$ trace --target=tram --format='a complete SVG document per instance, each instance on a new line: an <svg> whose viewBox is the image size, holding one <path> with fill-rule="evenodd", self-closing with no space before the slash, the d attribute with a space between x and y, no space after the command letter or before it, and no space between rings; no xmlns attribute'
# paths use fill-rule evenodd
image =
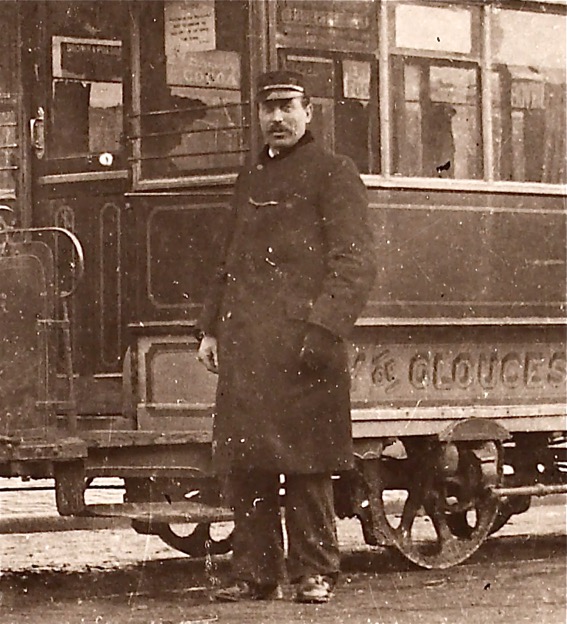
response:
<svg viewBox="0 0 567 624"><path fill-rule="evenodd" d="M370 301L351 338L352 420L357 469L334 479L337 516L359 518L367 544L396 547L409 561L426 568L446 568L464 561L514 514L527 510L533 496L566 492L564 445L566 428L566 127L567 3L563 1L295 0L194 0L56 1L0 2L0 262L0 477L54 478L58 513L67 517L128 517L136 531L155 534L188 555L230 551L230 540L210 540L209 524L231 518L210 463L215 377L198 364L194 325L222 243L228 203L239 167L254 158L260 147L253 78L265 69L290 68L306 74L314 108L313 133L327 148L352 157L368 189L380 271ZM97 477L116 477L124 481L125 503L87 506L84 493ZM198 525L191 535L180 535L175 526L184 522Z"/></svg>

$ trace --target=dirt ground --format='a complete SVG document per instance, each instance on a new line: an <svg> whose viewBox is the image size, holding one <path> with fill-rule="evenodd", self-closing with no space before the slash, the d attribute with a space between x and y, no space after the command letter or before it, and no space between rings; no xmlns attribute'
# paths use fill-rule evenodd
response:
<svg viewBox="0 0 567 624"><path fill-rule="evenodd" d="M5 535L0 536L0 560L3 571L0 580L0 624L198 624L213 622L232 624L459 624L518 623L563 624L567 621L566 600L566 526L565 505L562 499L553 503L533 506L528 513L516 517L465 563L445 571L427 571L414 568L392 550L375 549L365 546L357 520L339 521L339 536L343 553L343 574L333 602L324 606L298 605L291 600L291 589L287 588L286 600L277 603L257 602L228 605L212 603L209 598L212 589L228 576L230 556L217 557L210 561L180 556L155 537L138 535L128 529ZM216 530L219 537L231 527L219 526Z"/></svg>

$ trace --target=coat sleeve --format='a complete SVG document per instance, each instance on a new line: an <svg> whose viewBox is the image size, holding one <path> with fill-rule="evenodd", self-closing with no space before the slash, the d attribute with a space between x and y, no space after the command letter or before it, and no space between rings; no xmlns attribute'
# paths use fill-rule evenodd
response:
<svg viewBox="0 0 567 624"><path fill-rule="evenodd" d="M320 292L313 304L308 321L321 326L342 338L347 337L368 300L376 275L376 261L373 236L369 221L368 199L366 189L354 164L348 157L333 157L333 163L325 172L321 181L320 212L326 248L326 273Z"/></svg>
<svg viewBox="0 0 567 624"><path fill-rule="evenodd" d="M227 277L226 263L230 246L232 242L237 218L237 203L236 199L240 182L240 176L237 180L225 228L224 241L217 265L209 283L201 312L197 322L197 330L211 336L216 336L217 330L217 324L224 293Z"/></svg>

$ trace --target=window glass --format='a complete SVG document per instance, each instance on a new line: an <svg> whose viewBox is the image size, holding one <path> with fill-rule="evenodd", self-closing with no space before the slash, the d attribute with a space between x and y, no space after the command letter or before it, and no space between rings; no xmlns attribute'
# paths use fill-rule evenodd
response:
<svg viewBox="0 0 567 624"><path fill-rule="evenodd" d="M481 177L481 133L478 76L477 68L443 64L429 60L396 58L393 66L392 77L395 95L393 99L393 143L394 173L405 176L438 177L473 179Z"/></svg>
<svg viewBox="0 0 567 624"><path fill-rule="evenodd" d="M566 17L558 15L495 9L492 14L492 30L493 78L492 82L493 104L493 137L495 178L500 180L529 181L547 183L566 183L566 78L567 38Z"/></svg>
<svg viewBox="0 0 567 624"><path fill-rule="evenodd" d="M18 169L18 153L17 110L18 102L16 88L16 67L15 56L16 34L14 7L0 2L0 26L5 34L0 40L0 199L14 198L16 189L16 176Z"/></svg>
<svg viewBox="0 0 567 624"><path fill-rule="evenodd" d="M394 174L406 176L474 179L482 177L482 157L480 87L478 56L479 23L477 11L459 6L435 7L407 4L392 6L390 11L391 33L391 51L392 153L392 169Z"/></svg>
<svg viewBox="0 0 567 624"><path fill-rule="evenodd" d="M395 46L399 48L436 52L440 54L451 53L470 54L473 50L473 44L478 43L472 39L472 15L468 8L462 8L457 6L445 7L440 7L412 4L408 5L400 4L394 8L394 16Z"/></svg>
<svg viewBox="0 0 567 624"><path fill-rule="evenodd" d="M141 39L140 60L141 66L140 113L134 138L137 139L135 154L143 178L177 177L190 173L236 168L243 163L248 146L246 100L243 89L248 80L246 73L247 62L246 37L248 30L247 3L239 0L175 0L162 2L154 1L145 3L142 8L140 26Z"/></svg>
<svg viewBox="0 0 567 624"><path fill-rule="evenodd" d="M334 0L278 0L276 42L280 67L297 70L305 74L315 113L309 128L320 143L330 150L350 156L356 163L361 173L379 172L378 86L377 53L377 3L371 0L342 2Z"/></svg>
<svg viewBox="0 0 567 624"><path fill-rule="evenodd" d="M47 155L49 159L56 160L60 171L93 169L124 165L122 158L123 144L123 49L122 35L126 25L122 2L57 2L50 6L49 38L51 49L51 105L49 109Z"/></svg>

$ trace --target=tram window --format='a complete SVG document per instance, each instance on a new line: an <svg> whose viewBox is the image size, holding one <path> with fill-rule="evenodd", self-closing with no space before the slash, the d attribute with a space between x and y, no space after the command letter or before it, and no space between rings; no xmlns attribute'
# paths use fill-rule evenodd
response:
<svg viewBox="0 0 567 624"><path fill-rule="evenodd" d="M491 44L493 59L492 89L493 97L493 139L495 179L559 184L567 182L566 169L566 95L567 21L564 16L523 11L495 9L492 13L492 39Z"/></svg>
<svg viewBox="0 0 567 624"><path fill-rule="evenodd" d="M342 2L334 0L279 0L277 6L277 24L276 43L279 49L278 59L280 67L297 70L305 75L314 108L314 114L310 129L321 144L333 151L350 156L356 163L361 173L379 173L379 144L377 91L378 87L377 52L377 3L372 0Z"/></svg>
<svg viewBox="0 0 567 624"><path fill-rule="evenodd" d="M168 178L206 171L224 171L237 168L243 163L248 147L246 106L243 91L246 81L247 52L246 37L248 30L247 3L239 0L167 0L163 2L152 1L144 4L140 19L140 74L139 113L135 127L135 156L142 178Z"/></svg>
<svg viewBox="0 0 567 624"><path fill-rule="evenodd" d="M480 107L478 87L478 70L473 67L458 67L454 64L450 66L420 59L394 59L392 77L395 91L393 141L394 173L407 176L460 178L473 179L481 177L481 140Z"/></svg>
<svg viewBox="0 0 567 624"><path fill-rule="evenodd" d="M51 51L51 100L47 152L48 157L58 162L57 171L95 169L112 164L119 166L123 143L123 86L122 81L123 55L122 34L125 29L124 9L122 3L85 1L81 2L57 2L50 6L50 18L49 27Z"/></svg>
<svg viewBox="0 0 567 624"><path fill-rule="evenodd" d="M16 114L18 101L16 89L14 82L16 71L15 55L16 31L13 7L0 2L0 25L6 34L0 40L0 199L9 199L14 198L16 190L16 174L18 169L17 158L18 143L17 126L17 118Z"/></svg>
<svg viewBox="0 0 567 624"><path fill-rule="evenodd" d="M392 148L392 169L394 174L406 176L475 179L482 177L482 154L480 100L480 71L478 61L478 15L475 10L455 4L443 7L406 4L391 6L391 46Z"/></svg>

